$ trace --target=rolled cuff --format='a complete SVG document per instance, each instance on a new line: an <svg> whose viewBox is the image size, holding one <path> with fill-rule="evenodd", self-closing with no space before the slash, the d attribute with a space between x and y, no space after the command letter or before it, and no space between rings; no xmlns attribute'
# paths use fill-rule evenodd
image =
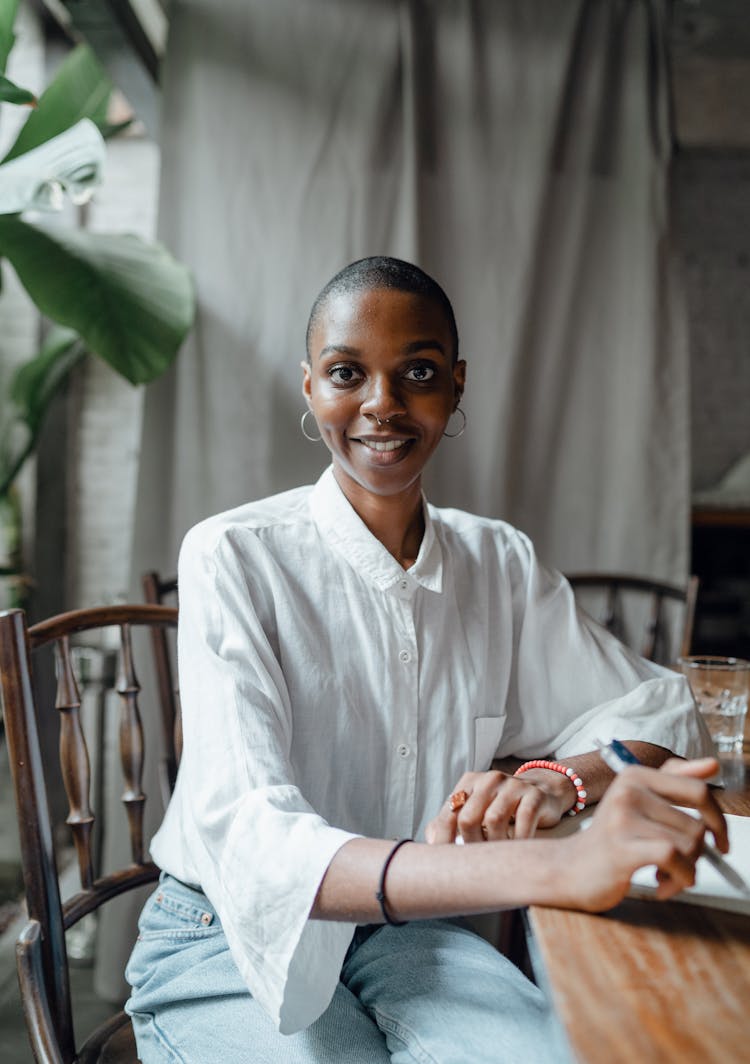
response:
<svg viewBox="0 0 750 1064"><path fill-rule="evenodd" d="M711 756L716 752L704 722L696 708L685 677L674 674L646 681L626 695L594 708L575 721L558 736L552 754L559 759L594 750L596 739L607 742L613 739L648 742L669 749L672 753L688 758Z"/></svg>
<svg viewBox="0 0 750 1064"><path fill-rule="evenodd" d="M327 826L318 836L315 853L305 853L305 878L309 886L304 898L299 894L279 913L279 919L272 922L276 930L266 921L263 953L259 954L252 932L248 935L245 914L233 911L227 920L222 918L231 953L250 992L282 1034L292 1034L307 1027L317 1019L329 1005L339 980L342 965L356 925L348 923L309 919L309 913L328 867L341 846L356 836Z"/></svg>
<svg viewBox="0 0 750 1064"><path fill-rule="evenodd" d="M257 789L246 796L225 834L221 831L222 816L211 831L204 817L201 831L192 833L189 857L182 847L172 848L174 833L169 831L169 814L151 846L152 857L163 870L202 889L218 913L233 958L249 991L282 1034L291 1034L309 1025L325 1011L337 986L341 968L355 925L349 923L312 920L308 917L329 864L342 845L359 835L332 827L306 805L295 787Z"/></svg>

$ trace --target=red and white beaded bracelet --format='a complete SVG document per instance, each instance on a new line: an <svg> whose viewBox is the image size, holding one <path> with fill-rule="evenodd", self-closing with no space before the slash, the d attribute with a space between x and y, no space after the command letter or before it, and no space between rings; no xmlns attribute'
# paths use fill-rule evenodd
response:
<svg viewBox="0 0 750 1064"><path fill-rule="evenodd" d="M577 800L573 808L568 811L568 816L574 816L584 809L586 804L587 792L584 788L583 781L575 770L556 762L536 759L526 762L517 769L513 776L518 776L531 769L538 768L548 769L565 775L575 787L577 794Z"/></svg>

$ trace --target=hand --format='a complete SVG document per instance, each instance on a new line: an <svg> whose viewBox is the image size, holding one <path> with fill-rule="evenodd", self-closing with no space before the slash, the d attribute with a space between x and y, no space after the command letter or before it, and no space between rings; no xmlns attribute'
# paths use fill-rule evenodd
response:
<svg viewBox="0 0 750 1064"><path fill-rule="evenodd" d="M616 905L627 893L632 875L639 867L650 864L657 865L657 899L666 900L695 882L695 864L700 855L706 829L711 832L720 851L729 851L726 823L719 807L704 780L715 774L719 765L712 757L694 761L669 760L657 770L643 766L631 766L617 776L599 805L589 828L564 841L569 848L571 896L560 904L598 912ZM677 809L675 804L696 809L700 815L695 817Z"/></svg>
<svg viewBox="0 0 750 1064"><path fill-rule="evenodd" d="M532 837L537 828L554 826L575 802L576 794L571 782L560 774L542 769L530 770L521 777L515 777L499 771L465 773L457 783L454 793L463 789L469 796L464 806L457 813L451 810L449 799L445 802L437 816L427 825L426 842L433 844L455 842L457 835L461 835L465 843L501 840Z"/></svg>

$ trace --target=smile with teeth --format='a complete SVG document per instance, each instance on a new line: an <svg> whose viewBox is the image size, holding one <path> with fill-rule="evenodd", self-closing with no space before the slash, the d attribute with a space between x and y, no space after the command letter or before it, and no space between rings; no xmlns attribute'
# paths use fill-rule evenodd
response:
<svg viewBox="0 0 750 1064"><path fill-rule="evenodd" d="M360 439L359 441L367 447L376 451L383 452L393 451L402 447L409 441L405 439L400 439L381 441L376 440Z"/></svg>

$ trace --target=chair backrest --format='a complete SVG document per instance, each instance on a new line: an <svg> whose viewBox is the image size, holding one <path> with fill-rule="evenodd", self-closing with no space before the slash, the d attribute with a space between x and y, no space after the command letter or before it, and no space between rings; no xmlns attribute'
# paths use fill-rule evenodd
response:
<svg viewBox="0 0 750 1064"><path fill-rule="evenodd" d="M160 766L160 782L163 800L167 805L173 789L182 749L182 726L178 687L175 681L175 671L167 630L152 628L151 635L154 665L160 700L164 751ZM156 571L149 571L142 575L142 586L146 602L155 605L177 605L177 578L173 577L163 580Z"/></svg>
<svg viewBox="0 0 750 1064"><path fill-rule="evenodd" d="M0 688L18 815L22 863L29 922L18 942L17 952L22 999L36 1059L68 1063L77 1060L73 1033L65 931L109 899L158 878L158 868L145 858L143 828L145 795L142 790L144 735L139 707L140 689L133 661L133 628L165 630L177 626L177 609L143 604L115 606L67 612L28 628L23 610L0 612ZM124 788L123 799L129 831L131 864L97 878L93 846L95 813L90 804L91 769L88 744L80 719L81 695L74 670L72 641L78 634L113 627L119 630L119 665L116 683L120 706L119 739ZM54 709L59 713L61 769L69 806L67 821L73 835L81 889L62 904L51 819L47 801L37 721L52 711L50 706L35 705L34 682L43 664L32 652L53 645L57 683Z"/></svg>
<svg viewBox="0 0 750 1064"><path fill-rule="evenodd" d="M673 664L677 656L690 653L697 595L699 583L697 576L690 576L685 587L637 576L605 573L590 574L577 573L567 577L579 601L601 624L644 657L668 665ZM631 598L640 600L641 610L637 611L642 624L640 634L628 628L626 623L627 601ZM681 621L669 617L668 603L675 603L681 615ZM592 609L589 593L598 593L599 604ZM676 625L678 629L675 638L669 638Z"/></svg>

